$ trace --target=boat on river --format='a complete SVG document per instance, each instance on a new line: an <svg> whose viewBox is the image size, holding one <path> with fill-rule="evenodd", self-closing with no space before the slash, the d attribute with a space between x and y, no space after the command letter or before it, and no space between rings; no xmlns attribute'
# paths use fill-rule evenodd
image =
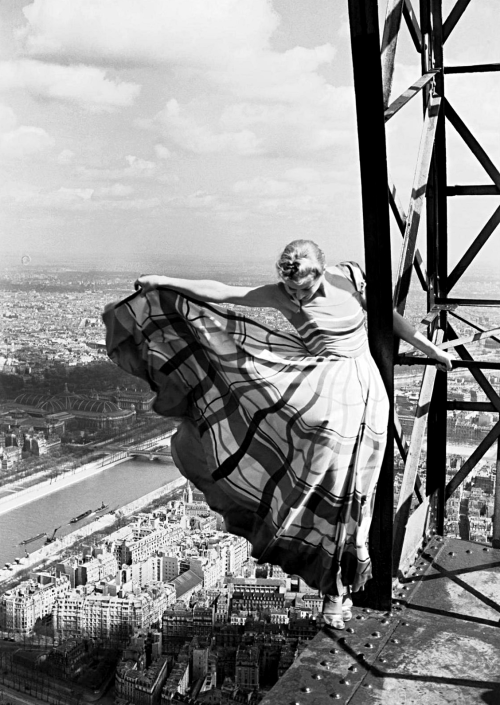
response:
<svg viewBox="0 0 500 705"><path fill-rule="evenodd" d="M19 545L25 545L35 541L44 537L47 535L46 532L42 532L38 534L22 541L21 541Z"/></svg>
<svg viewBox="0 0 500 705"><path fill-rule="evenodd" d="M95 513L100 512L106 510L109 506L109 504L105 504L103 500L101 503L101 506L97 508L93 511L97 512Z"/></svg>
<svg viewBox="0 0 500 705"><path fill-rule="evenodd" d="M82 520L90 515L95 511L91 509L88 510L82 513L71 519L69 523L73 524L78 522Z"/></svg>

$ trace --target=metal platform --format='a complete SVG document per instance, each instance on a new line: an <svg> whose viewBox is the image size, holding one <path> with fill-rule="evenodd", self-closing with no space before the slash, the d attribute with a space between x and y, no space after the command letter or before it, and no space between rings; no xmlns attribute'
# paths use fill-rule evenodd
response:
<svg viewBox="0 0 500 705"><path fill-rule="evenodd" d="M485 545L454 539L435 537L416 562L408 578L398 584L392 611L386 613L357 607L346 631L320 632L303 650L261 705L325 705L332 701L354 705L470 705L475 704L500 705L500 550Z"/></svg>

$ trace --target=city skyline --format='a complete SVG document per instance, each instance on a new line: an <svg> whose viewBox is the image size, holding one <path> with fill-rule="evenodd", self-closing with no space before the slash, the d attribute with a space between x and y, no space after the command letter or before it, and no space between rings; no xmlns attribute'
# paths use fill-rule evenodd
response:
<svg viewBox="0 0 500 705"><path fill-rule="evenodd" d="M137 4L120 1L63 3L59 0L8 0L1 7L0 102L0 152L3 160L2 231L10 250L9 265L29 253L33 264L59 264L70 258L96 266L126 262L140 270L155 263L167 270L169 261L198 263L222 259L250 265L272 260L286 241L300 236L315 239L325 250L329 260L363 259L361 211L356 129L346 4L314 0L306 6L281 0L220 0ZM500 161L497 129L500 94L495 74L476 74L473 79L450 75L446 80L447 97L495 163ZM445 60L448 65L497 61L494 7L472 2L446 46ZM417 98L388 125L388 160L404 205L408 202L422 106ZM489 217L495 205L494 196L477 199L453 199L450 208L450 264L455 263ZM448 131L448 183L488 183L487 176L450 127ZM420 69L408 35L398 45L393 99L419 76ZM494 234L476 264L497 261ZM443 2L445 17L455 3Z"/></svg>

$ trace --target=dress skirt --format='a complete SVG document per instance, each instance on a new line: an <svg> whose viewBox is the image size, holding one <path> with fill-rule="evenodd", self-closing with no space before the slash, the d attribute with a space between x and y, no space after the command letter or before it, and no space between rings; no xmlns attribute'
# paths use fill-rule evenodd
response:
<svg viewBox="0 0 500 705"><path fill-rule="evenodd" d="M154 409L160 415L182 419L172 443L173 457L182 474L203 492L209 505L223 516L228 531L247 538L257 561L279 565L286 573L302 577L309 586L328 594L340 594L344 585L351 585L354 591L361 590L372 574L367 545L376 485L386 443L388 400L380 375L368 350L357 357L311 356L298 334L278 331L218 306L197 302L167 289L158 289L145 297L135 294L106 308L107 348L110 358L126 371L147 381L157 396Z"/></svg>

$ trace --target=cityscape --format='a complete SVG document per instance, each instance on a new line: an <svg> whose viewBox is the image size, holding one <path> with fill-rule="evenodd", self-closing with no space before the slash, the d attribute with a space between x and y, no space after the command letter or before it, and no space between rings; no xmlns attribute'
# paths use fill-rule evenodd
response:
<svg viewBox="0 0 500 705"><path fill-rule="evenodd" d="M304 644L322 630L322 596L296 576L286 574L277 566L255 563L247 540L226 533L222 517L210 509L202 494L180 476L171 457L170 442L176 423L157 416L153 410L154 396L145 383L122 372L107 360L101 314L106 303L130 294L134 275L127 272L79 271L70 267L42 268L29 264L5 270L0 277L1 314L0 365L0 511L7 519L15 507L24 507L34 516L43 493L50 500L66 486L73 489L71 503L63 510L56 505L33 536L22 525L14 556L0 568L0 621L1 683L46 702L72 704L91 700L116 705L181 702L222 704L259 702L291 665ZM445 535L491 545L497 454L485 456L446 504ZM448 415L448 473L451 478L495 424L492 412L450 411ZM396 368L396 409L404 434L410 434L422 375L416 366ZM99 494L99 484L107 471L117 479L128 464L133 470L133 496L117 503L115 496ZM450 373L449 396L459 401L487 400L467 369ZM484 274L466 282L470 293L478 297L499 287L494 277ZM280 329L289 324L273 309L252 309L251 316ZM500 345L489 339L477 342L482 360L500 361ZM469 316L485 329L497 327L494 317L472 308ZM414 294L407 311L407 318L417 326L423 303ZM75 497L87 479L94 487L88 506ZM149 488L136 479L152 467L158 474ZM396 451L395 496L401 484L403 462ZM476 332L457 320L456 330L461 336ZM500 390L500 375L486 373L491 385ZM425 484L425 453L419 471Z"/></svg>

